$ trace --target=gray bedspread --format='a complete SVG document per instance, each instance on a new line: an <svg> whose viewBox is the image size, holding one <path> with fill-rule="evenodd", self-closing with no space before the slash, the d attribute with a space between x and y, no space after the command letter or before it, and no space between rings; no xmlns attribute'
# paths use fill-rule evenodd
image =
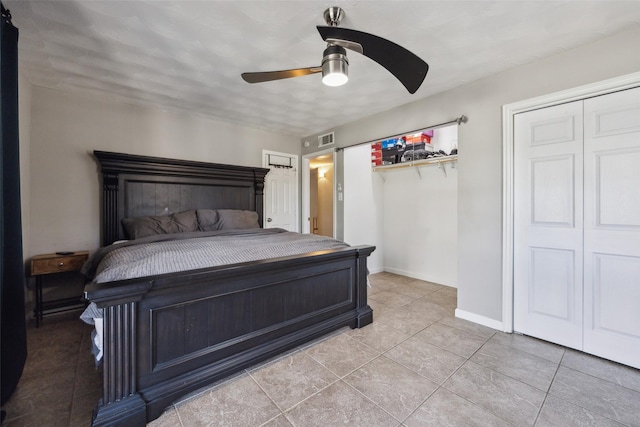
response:
<svg viewBox="0 0 640 427"><path fill-rule="evenodd" d="M179 233L154 236L114 244L101 248L92 255L82 268L82 273L95 283L102 283L196 269L302 254L324 250L348 248L346 243L323 236L296 233L277 228L264 229L229 230L206 232ZM92 338L96 363L100 364L103 354L103 309L99 308L92 301L80 316L83 321L96 326Z"/></svg>
<svg viewBox="0 0 640 427"><path fill-rule="evenodd" d="M216 266L233 264L271 258L297 255L321 250L345 248L349 246L345 243L328 237L290 232L277 228L263 229L233 230L173 234L156 236L111 245L101 249L91 256L83 268L83 273L95 283L102 283Z"/></svg>
<svg viewBox="0 0 640 427"><path fill-rule="evenodd" d="M339 249L349 247L346 243L327 237L310 234L301 234L277 228L263 229L229 230L206 232L179 233L154 236L114 244L101 248L92 255L82 268L82 273L89 279L96 283L102 283L196 269L295 255L330 249ZM90 324L94 324L94 319L103 317L102 311L92 302L81 315L81 319Z"/></svg>

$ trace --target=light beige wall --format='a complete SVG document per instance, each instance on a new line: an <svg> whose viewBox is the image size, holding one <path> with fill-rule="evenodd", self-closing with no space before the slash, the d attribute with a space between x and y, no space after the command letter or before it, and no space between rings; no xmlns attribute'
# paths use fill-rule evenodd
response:
<svg viewBox="0 0 640 427"><path fill-rule="evenodd" d="M217 121L207 117L121 103L65 91L36 87L32 87L31 115L30 162L29 168L30 193L26 207L30 214L28 225L30 231L27 256L64 250L96 249L99 244L100 189L97 165L91 154L94 149L143 155L252 166L262 166L261 154L263 149L296 154L300 154L299 138L253 129Z"/></svg>
<svg viewBox="0 0 640 427"><path fill-rule="evenodd" d="M318 234L329 237L333 237L333 206L334 170L333 166L324 166L318 168L318 172L324 171L324 177L318 177L318 202Z"/></svg>
<svg viewBox="0 0 640 427"><path fill-rule="evenodd" d="M319 234L319 228L317 223L318 219L318 168L313 168L315 169L310 169L309 190L309 217L311 218L310 229L310 233L315 234Z"/></svg>
<svg viewBox="0 0 640 427"><path fill-rule="evenodd" d="M337 144L343 146L444 122L465 113L470 120L459 128L458 200L458 309L498 321L502 319L502 239L502 137L501 108L506 104L640 71L640 59L637 42L640 38L640 26L636 25L616 35L518 67L362 120L322 132L334 130ZM300 145L305 139L313 140L313 135L301 138ZM424 85L430 84L428 74ZM344 224L346 234L349 225Z"/></svg>

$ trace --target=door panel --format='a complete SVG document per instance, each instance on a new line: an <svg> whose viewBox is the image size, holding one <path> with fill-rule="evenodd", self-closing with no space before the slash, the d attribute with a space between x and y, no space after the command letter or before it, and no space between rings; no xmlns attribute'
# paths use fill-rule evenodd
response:
<svg viewBox="0 0 640 427"><path fill-rule="evenodd" d="M640 257L615 256L600 254L594 254L593 297L594 304L592 308L593 323L589 326L595 330L627 336L634 339L640 339L640 310L638 310L638 301L640 301L640 287L635 283L640 277ZM620 312L625 313L625 316L619 316Z"/></svg>
<svg viewBox="0 0 640 427"><path fill-rule="evenodd" d="M532 224L539 226L552 226L573 227L575 215L573 202L575 198L574 189L574 173L575 155L570 155L531 159L531 181Z"/></svg>
<svg viewBox="0 0 640 427"><path fill-rule="evenodd" d="M594 179L595 191L596 227L618 227L632 229L640 229L640 215L638 210L632 208L640 205L640 186L640 147L635 149L598 153L594 153L595 159L595 175Z"/></svg>
<svg viewBox="0 0 640 427"><path fill-rule="evenodd" d="M582 102L577 102L516 115L514 126L515 133L514 162L515 167L514 202L514 330L574 348L582 348L582 225L582 171Z"/></svg>
<svg viewBox="0 0 640 427"><path fill-rule="evenodd" d="M585 279L584 283L585 303L584 351L640 368L640 277L640 87L585 100L585 137L584 146L585 168L585 210L584 225Z"/></svg>
<svg viewBox="0 0 640 427"><path fill-rule="evenodd" d="M558 320L571 323L575 316L572 301L574 292L575 280L574 276L575 268L575 252L571 250L563 250L547 248L531 248L529 287L529 312L549 317L551 322Z"/></svg>

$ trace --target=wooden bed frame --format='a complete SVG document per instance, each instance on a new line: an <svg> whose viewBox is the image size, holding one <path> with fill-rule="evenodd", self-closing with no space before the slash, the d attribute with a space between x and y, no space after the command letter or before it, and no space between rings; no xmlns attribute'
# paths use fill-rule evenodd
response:
<svg viewBox="0 0 640 427"><path fill-rule="evenodd" d="M326 250L293 257L285 257L85 286L85 297L104 310L104 372L103 395L94 412L92 426L142 426L161 415L167 406L181 397L236 372L344 326L361 327L373 322L372 311L367 304L366 260L376 247L359 246L338 250ZM119 221L125 217L167 214L192 209L244 209L257 211L262 226L264 178L269 169L206 163L95 151L102 178L102 241L105 246L125 237Z"/></svg>

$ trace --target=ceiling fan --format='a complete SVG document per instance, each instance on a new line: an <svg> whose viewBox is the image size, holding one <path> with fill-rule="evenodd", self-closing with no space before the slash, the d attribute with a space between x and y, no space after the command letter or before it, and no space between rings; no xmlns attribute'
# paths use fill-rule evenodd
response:
<svg viewBox="0 0 640 427"><path fill-rule="evenodd" d="M321 66L275 71L242 73L242 78L249 83L256 83L302 76L318 73L322 73L322 80L325 85L332 86L339 86L345 84L348 79L348 61L345 49L352 50L364 55L381 65L397 78L411 94L416 92L424 80L429 68L428 64L410 51L390 41L372 34L350 29L338 27L344 17L344 11L339 7L331 7L324 11L324 18L328 26L316 26L323 40L327 42L327 47L324 51Z"/></svg>

